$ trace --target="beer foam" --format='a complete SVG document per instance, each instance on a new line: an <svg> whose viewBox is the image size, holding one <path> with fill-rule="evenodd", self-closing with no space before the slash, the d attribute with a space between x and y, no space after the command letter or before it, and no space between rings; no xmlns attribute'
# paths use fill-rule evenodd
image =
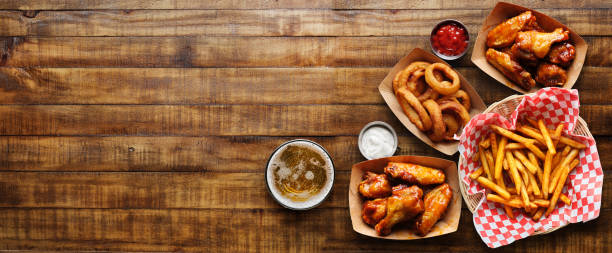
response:
<svg viewBox="0 0 612 253"><path fill-rule="evenodd" d="M273 153L269 160L266 175L266 181L268 188L275 199L283 205L291 209L307 209L315 206L322 202L329 193L333 185L334 175L334 170L332 160L322 147L321 147L309 141L301 140L296 141L284 144ZM327 177L324 185L321 190L304 201L295 201L283 195L274 184L276 176L283 178L291 176L291 170L286 166L284 162L280 160L280 155L290 146L295 146L307 148L319 154L323 159L325 164L319 164L315 161L309 161L324 168ZM313 175L311 171L304 172L304 174L307 179L312 179ZM305 167L301 164L298 165L298 170L302 172ZM278 173L274 174L274 168L276 168L279 167ZM301 194L310 195L310 193L305 192ZM292 176L297 177L295 173Z"/></svg>

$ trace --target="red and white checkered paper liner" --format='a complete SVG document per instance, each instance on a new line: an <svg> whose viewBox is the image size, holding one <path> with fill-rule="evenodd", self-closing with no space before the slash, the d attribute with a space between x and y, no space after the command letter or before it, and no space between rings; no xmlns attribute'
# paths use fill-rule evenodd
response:
<svg viewBox="0 0 612 253"><path fill-rule="evenodd" d="M516 240L524 238L537 231L542 231L561 226L569 223L584 222L597 218L600 211L603 180L603 173L594 138L572 134L579 114L579 99L577 90L570 90L559 88L544 88L533 94L526 95L508 120L497 113L479 114L468 123L460 137L459 150L462 157L465 161L459 168L459 176L467 186L467 195L484 194L485 189L469 178L470 172L478 168L479 164L471 159L481 135L490 133L489 125L494 124L510 129L514 129L519 115L524 115L531 118L544 120L545 124L549 127L555 126L561 122L565 123L564 134L575 140L586 144L587 148L579 152L580 164L569 174L569 181L562 191L572 198L571 206L567 206L561 203L549 216L536 222L525 216L518 210L514 211L515 219L508 218L500 204L488 201L484 197L473 214L473 222L478 233L487 246L494 248L509 244Z"/></svg>

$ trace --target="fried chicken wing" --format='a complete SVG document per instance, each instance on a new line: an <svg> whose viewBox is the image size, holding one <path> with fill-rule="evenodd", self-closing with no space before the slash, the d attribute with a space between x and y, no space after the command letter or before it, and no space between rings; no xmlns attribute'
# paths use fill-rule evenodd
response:
<svg viewBox="0 0 612 253"><path fill-rule="evenodd" d="M488 47L499 48L510 46L515 40L519 32L524 30L526 28L533 29L533 27L537 27L536 18L531 11L526 11L517 16L513 17L498 25L490 31L487 35L487 40L486 42Z"/></svg>
<svg viewBox="0 0 612 253"><path fill-rule="evenodd" d="M536 79L535 80L539 83L547 87L552 86L563 86L567 80L567 72L562 68L554 64L543 63L538 66Z"/></svg>
<svg viewBox="0 0 612 253"><path fill-rule="evenodd" d="M535 81L532 77L531 74L524 69L515 61L511 59L510 55L496 50L492 48L489 48L486 53L486 57L487 61L504 74L508 78L517 84L524 89L529 90L535 86Z"/></svg>
<svg viewBox="0 0 612 253"><path fill-rule="evenodd" d="M432 168L414 164L406 163L389 162L387 166L384 168L384 172L391 176L393 178L402 180L408 183L423 185L439 184L444 182L445 176L443 172L437 169Z"/></svg>
<svg viewBox="0 0 612 253"><path fill-rule="evenodd" d="M373 200L367 201L363 204L362 217L365 223L370 224L368 225L374 226L381 220L386 216L387 208L387 198L381 198Z"/></svg>
<svg viewBox="0 0 612 253"><path fill-rule="evenodd" d="M414 185L409 187L405 185L398 185L393 188L393 192L391 197L387 198L387 209L385 218L380 221L375 227L375 229L379 235L387 235L391 232L391 228L397 224L414 218L424 210L424 206L422 198L423 192L418 186Z"/></svg>
<svg viewBox="0 0 612 253"><path fill-rule="evenodd" d="M386 174L378 174L367 171L363 178L364 179L359 185L359 192L363 197L370 198L382 198L391 195L392 187Z"/></svg>
<svg viewBox="0 0 612 253"><path fill-rule="evenodd" d="M539 61L538 59L533 53L521 50L516 43L511 47L510 51L510 55L512 59L524 64L529 67L535 67L538 65Z"/></svg>
<svg viewBox="0 0 612 253"><path fill-rule="evenodd" d="M546 59L551 63L557 64L563 67L569 67L575 57L576 51L575 46L568 42L564 42L553 45Z"/></svg>
<svg viewBox="0 0 612 253"><path fill-rule="evenodd" d="M519 32L516 38L516 43L519 48L524 51L533 53L536 57L540 58L544 58L548 54L551 47L553 43L564 41L569 39L569 31L566 31L562 28L557 28L552 32L548 33L544 32L532 31Z"/></svg>
<svg viewBox="0 0 612 253"><path fill-rule="evenodd" d="M445 212L449 204L452 197L452 193L451 189L449 185L445 183L437 187L431 191L426 194L424 198L424 203L425 209L422 215L418 218L416 223L417 233L421 235L421 236L425 236L442 216Z"/></svg>

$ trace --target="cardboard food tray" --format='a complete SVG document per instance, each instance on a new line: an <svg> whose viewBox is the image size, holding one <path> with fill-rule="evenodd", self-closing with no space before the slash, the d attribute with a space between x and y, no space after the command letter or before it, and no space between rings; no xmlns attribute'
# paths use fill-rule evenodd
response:
<svg viewBox="0 0 612 253"><path fill-rule="evenodd" d="M392 82L396 74L415 61L425 61L433 63L439 62L448 65L446 62L432 54L419 48L415 48L406 56L401 59L391 70L379 86L379 91L389 107L395 115L405 127L417 137L430 146L447 155L453 155L458 149L458 141L449 141L433 142L427 135L427 134L421 131L411 122L402 109L393 91ZM480 113L486 109L486 106L476 91L459 72L455 70L459 76L461 83L461 88L467 92L471 99L472 106L469 112L471 117Z"/></svg>
<svg viewBox="0 0 612 253"><path fill-rule="evenodd" d="M349 188L349 208L353 229L357 232L367 236L385 239L398 240L412 240L433 237L450 233L455 232L457 229L460 217L462 201L460 190L456 162L438 158L419 156L394 156L361 162L352 166ZM440 219L426 236L420 236L415 233L415 230L405 223L394 226L391 233L386 236L379 236L373 227L371 227L363 221L361 216L362 212L363 200L358 191L358 186L367 170L377 173L383 173L384 167L390 162L402 162L418 164L443 170L446 176L446 181L451 187L453 194L451 201L444 216Z"/></svg>
<svg viewBox="0 0 612 253"><path fill-rule="evenodd" d="M511 89L524 94L534 92L544 87L538 84L530 90L526 90L515 84L489 63L487 61L485 55L487 48L486 43L486 39L488 32L501 23L528 10L534 14L538 23L544 30L548 32L552 31L556 28L564 28L570 32L570 37L569 41L576 47L576 56L570 67L567 70L567 81L562 87L568 89L572 88L577 80L583 66L587 50L587 45L583 38L571 29L558 21L544 14L522 6L503 2L499 2L494 8L485 20L477 37L474 46L471 59L474 64L487 74Z"/></svg>

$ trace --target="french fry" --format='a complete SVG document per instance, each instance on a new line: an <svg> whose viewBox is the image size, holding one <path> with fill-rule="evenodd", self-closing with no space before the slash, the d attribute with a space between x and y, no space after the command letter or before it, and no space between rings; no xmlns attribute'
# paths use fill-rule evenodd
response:
<svg viewBox="0 0 612 253"><path fill-rule="evenodd" d="M561 175L559 180L556 186L552 197L550 201L551 204L549 206L546 212L546 216L547 216L552 212L555 207L560 194L561 194L562 189L565 184L565 182L570 171L569 166L565 165L562 169Z"/></svg>
<svg viewBox="0 0 612 253"><path fill-rule="evenodd" d="M520 161L519 161L515 159L515 163L518 171L520 174L523 181L523 184L525 184L528 191L530 190L529 185L530 181L528 175L529 174Z"/></svg>
<svg viewBox="0 0 612 253"><path fill-rule="evenodd" d="M518 192L517 194L516 189L512 188L507 188L507 191L513 196L518 195Z"/></svg>
<svg viewBox="0 0 612 253"><path fill-rule="evenodd" d="M533 153L534 152L528 152L529 161L537 167L537 176L539 181L542 182L543 178L543 172L540 166L539 162L537 158Z"/></svg>
<svg viewBox="0 0 612 253"><path fill-rule="evenodd" d="M520 150L514 150L513 155L520 160L525 167L529 170L529 173L533 174L537 173L537 167L530 162Z"/></svg>
<svg viewBox="0 0 612 253"><path fill-rule="evenodd" d="M553 154L549 152L547 152L546 157L544 163L544 168L542 184L542 189L544 198L547 199L548 197L548 191L550 178L552 158Z"/></svg>
<svg viewBox="0 0 612 253"><path fill-rule="evenodd" d="M497 137L494 131L489 134L489 141L491 145L491 149L493 153L492 154L496 155L498 151L497 152L498 148Z"/></svg>
<svg viewBox="0 0 612 253"><path fill-rule="evenodd" d="M510 217L512 219L514 219L514 216L513 211L511 207L507 205L504 205L504 208L505 212L509 218Z"/></svg>
<svg viewBox="0 0 612 253"><path fill-rule="evenodd" d="M554 145L550 135L547 128L544 123L542 119L539 119L538 121L538 125L541 133L545 142L545 143L549 150L551 150L551 153L555 154L556 152L555 145Z"/></svg>
<svg viewBox="0 0 612 253"><path fill-rule="evenodd" d="M504 159L502 165L503 169L507 171L509 170L507 159Z"/></svg>
<svg viewBox="0 0 612 253"><path fill-rule="evenodd" d="M476 179L482 186L491 190L495 192L505 199L509 199L510 198L510 194L505 190L491 181L486 178L481 176Z"/></svg>
<svg viewBox="0 0 612 253"><path fill-rule="evenodd" d="M532 216L532 219L535 221L539 221L539 220L542 216L544 213L545 209L543 208L538 208L537 212Z"/></svg>
<svg viewBox="0 0 612 253"><path fill-rule="evenodd" d="M555 169L554 173L553 171L553 176L550 184L549 187L549 193L553 193L554 189L553 190L550 186L551 186L557 185L557 181L562 173L562 169L567 166L569 166L572 160L577 156L579 151L576 149L572 149L569 153L560 163Z"/></svg>
<svg viewBox="0 0 612 253"><path fill-rule="evenodd" d="M507 139L504 135L501 140L497 151L495 162L495 178L497 179L501 179L502 177L502 165L504 157L505 147L507 143Z"/></svg>
<svg viewBox="0 0 612 253"><path fill-rule="evenodd" d="M561 157L564 157L568 155L568 154L571 149L571 147L570 146L566 146L563 150L561 154Z"/></svg>
<svg viewBox="0 0 612 253"><path fill-rule="evenodd" d="M543 136L538 132L539 131L528 126L519 126L516 130L534 139L538 142L543 145L546 145L546 143Z"/></svg>
<svg viewBox="0 0 612 253"><path fill-rule="evenodd" d="M526 144L525 145L527 149L528 149L536 155L539 159L545 159L545 155L539 148L534 145L530 143Z"/></svg>
<svg viewBox="0 0 612 253"><path fill-rule="evenodd" d="M562 128L563 130L564 124L562 123L560 123L556 128L553 133L554 137L556 137L556 140L553 141L554 146L556 147L559 141L559 139L562 133Z"/></svg>
<svg viewBox="0 0 612 253"><path fill-rule="evenodd" d="M539 187L535 178L534 174L528 173L529 178L530 180L530 184L529 184L532 190L533 190L533 194L537 197L541 197L541 193Z"/></svg>
<svg viewBox="0 0 612 253"><path fill-rule="evenodd" d="M479 144L479 146L486 149L490 147L490 142L488 138L485 138L487 137L483 135Z"/></svg>
<svg viewBox="0 0 612 253"><path fill-rule="evenodd" d="M522 199L525 209L525 210L529 212L532 208L526 188L525 184L522 184L521 187L521 195Z"/></svg>
<svg viewBox="0 0 612 253"><path fill-rule="evenodd" d="M536 120L529 118L525 118L525 119L532 127L536 128L538 127L537 122Z"/></svg>
<svg viewBox="0 0 612 253"><path fill-rule="evenodd" d="M549 200L543 199L537 199L533 201L533 203L540 207L545 207L547 208L549 206L550 202Z"/></svg>
<svg viewBox="0 0 612 253"><path fill-rule="evenodd" d="M561 136L559 138L559 142L567 145L577 149L583 149L587 146L579 142L573 140L567 137Z"/></svg>
<svg viewBox="0 0 612 253"><path fill-rule="evenodd" d="M568 196L562 193L561 193L559 197L559 199L567 205L569 205L567 206L571 205L571 201Z"/></svg>
<svg viewBox="0 0 612 253"><path fill-rule="evenodd" d="M515 189L517 194L520 193L520 189L521 187L522 181L520 178L520 176L516 167L515 161L510 151L506 151L506 158L508 162L508 166L510 170L511 177L515 185Z"/></svg>
<svg viewBox="0 0 612 253"><path fill-rule="evenodd" d="M526 148L524 144L520 143L510 143L506 145L505 149L509 150L518 149L522 149Z"/></svg>
<svg viewBox="0 0 612 253"><path fill-rule="evenodd" d="M579 160L578 159L574 159L570 164L569 169L570 167L570 171L574 169L579 163Z"/></svg>
<svg viewBox="0 0 612 253"><path fill-rule="evenodd" d="M479 168L470 174L470 178L474 180L480 176L483 172L483 166L480 166Z"/></svg>
<svg viewBox="0 0 612 253"><path fill-rule="evenodd" d="M484 172L487 177L490 181L491 180L493 179L491 173L488 163L486 159L486 156L483 150L484 149L479 149L479 157L481 162L481 166L484 168Z"/></svg>
<svg viewBox="0 0 612 253"><path fill-rule="evenodd" d="M490 194L492 193L488 194L487 195L487 200L503 204L503 205L516 208L522 208L523 206L523 202L519 199L503 199L505 198L498 196L500 195Z"/></svg>
<svg viewBox="0 0 612 253"><path fill-rule="evenodd" d="M488 163L490 171L494 174L493 171L494 166L495 168L495 164L493 156L491 152L491 150L485 150L485 157Z"/></svg>
<svg viewBox="0 0 612 253"><path fill-rule="evenodd" d="M491 125L490 127L497 133L515 141L525 144L530 143L532 144L536 141L533 139L525 138L525 137L518 135L512 132L511 131L495 125Z"/></svg>

